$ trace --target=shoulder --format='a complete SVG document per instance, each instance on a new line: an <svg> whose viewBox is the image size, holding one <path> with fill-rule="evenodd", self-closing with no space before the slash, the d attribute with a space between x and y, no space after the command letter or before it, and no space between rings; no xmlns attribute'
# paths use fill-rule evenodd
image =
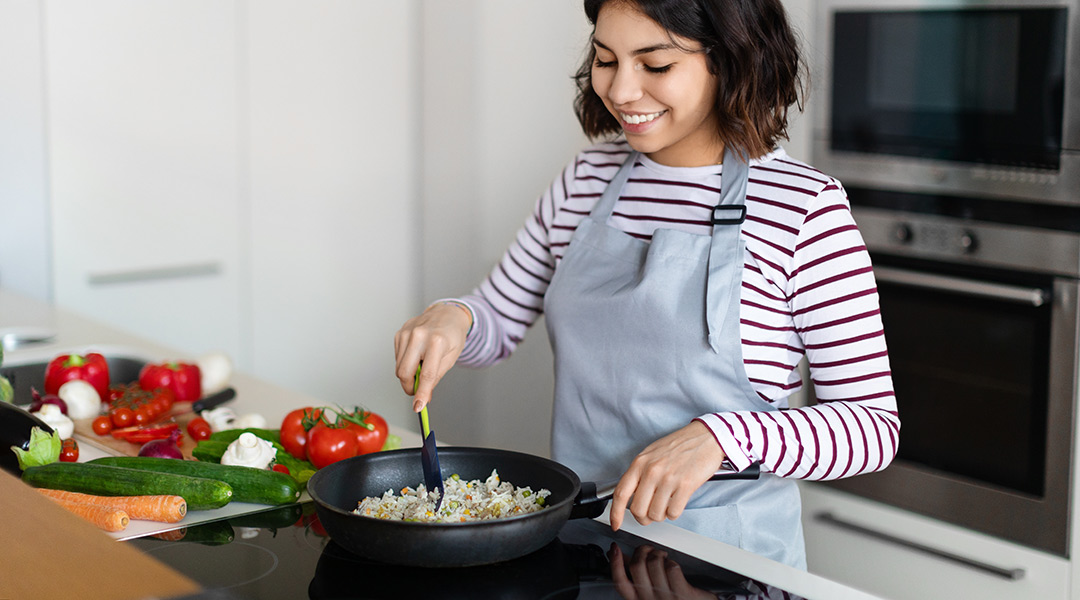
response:
<svg viewBox="0 0 1080 600"><path fill-rule="evenodd" d="M775 213L801 216L799 223L825 210L830 212L837 209L848 212L849 206L846 193L838 180L802 161L791 157L780 147L772 152L751 161L748 189L748 211L755 210L764 214Z"/></svg>
<svg viewBox="0 0 1080 600"><path fill-rule="evenodd" d="M611 141L597 142L581 150L567 167L567 172L577 179L602 179L606 184L625 161L632 151L631 146L622 138Z"/></svg>

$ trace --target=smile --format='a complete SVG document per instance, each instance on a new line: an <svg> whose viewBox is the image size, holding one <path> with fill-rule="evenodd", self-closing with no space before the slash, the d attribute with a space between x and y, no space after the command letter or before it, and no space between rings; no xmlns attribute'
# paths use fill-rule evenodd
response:
<svg viewBox="0 0 1080 600"><path fill-rule="evenodd" d="M631 124L640 124L649 122L654 120L666 112L667 111L660 111L658 112L648 114L632 115L620 112L619 114L621 119L625 122Z"/></svg>

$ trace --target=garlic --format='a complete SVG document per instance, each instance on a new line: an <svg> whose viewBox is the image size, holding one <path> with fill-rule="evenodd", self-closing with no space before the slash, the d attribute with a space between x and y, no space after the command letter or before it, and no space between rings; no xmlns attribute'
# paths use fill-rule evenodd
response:
<svg viewBox="0 0 1080 600"><path fill-rule="evenodd" d="M246 431L236 440L229 445L221 460L221 464L253 467L261 469L266 469L276 456L277 450L268 442Z"/></svg>
<svg viewBox="0 0 1080 600"><path fill-rule="evenodd" d="M66 403L68 410L68 417L73 420L90 418L98 416L101 406L101 399L95 388L85 380L74 379L66 382L59 388L57 395Z"/></svg>
<svg viewBox="0 0 1080 600"><path fill-rule="evenodd" d="M72 437L74 430L74 423L71 418L63 414L60 408L53 404L44 404L39 411L34 414L58 433L61 439L66 439Z"/></svg>

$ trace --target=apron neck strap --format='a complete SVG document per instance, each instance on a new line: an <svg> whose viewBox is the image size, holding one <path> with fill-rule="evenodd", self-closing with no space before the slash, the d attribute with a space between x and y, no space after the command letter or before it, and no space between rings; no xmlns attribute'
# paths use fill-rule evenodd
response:
<svg viewBox="0 0 1080 600"><path fill-rule="evenodd" d="M606 223L613 211L614 206L620 195L640 154L636 151L632 151L607 186L590 213L591 218L601 223Z"/></svg>

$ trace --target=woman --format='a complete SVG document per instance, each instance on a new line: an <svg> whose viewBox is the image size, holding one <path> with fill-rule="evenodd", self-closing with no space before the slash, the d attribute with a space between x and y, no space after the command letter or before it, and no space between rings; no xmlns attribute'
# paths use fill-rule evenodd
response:
<svg viewBox="0 0 1080 600"><path fill-rule="evenodd" d="M506 358L541 312L545 315L555 359L555 399L552 430L552 457L572 468L585 480L620 478L611 505L611 526L620 528L626 508L642 524L664 520L795 566L805 567L796 479L832 479L885 469L896 452L899 424L870 261L838 181L786 155L776 142L786 134L787 108L800 100L800 56L780 0L585 0L585 12L594 26L591 51L578 73L577 115L590 138L613 137L581 152L554 181L493 273L468 297L437 302L405 324L395 337L397 373L417 412L430 400L433 387L455 363L483 367ZM787 397L801 385L796 364L806 355L820 404L787 410ZM767 474L757 481L706 481L722 464L741 470L756 461ZM413 391L413 375L420 360L425 364L419 385Z"/></svg>

